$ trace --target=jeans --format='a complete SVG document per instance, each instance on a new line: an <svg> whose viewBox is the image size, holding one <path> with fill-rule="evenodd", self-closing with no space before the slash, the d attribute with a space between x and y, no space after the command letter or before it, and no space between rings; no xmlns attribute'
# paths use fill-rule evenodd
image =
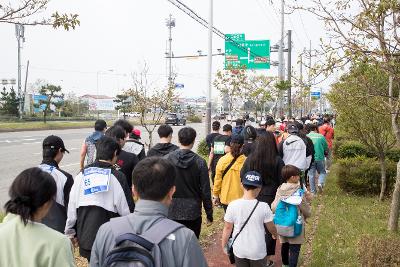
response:
<svg viewBox="0 0 400 267"><path fill-rule="evenodd" d="M315 176L317 171L319 173L318 184L324 186L325 182L326 173L325 166L325 161L323 160L321 161L317 161L313 162L310 169L308 173L310 188L312 193L316 193Z"/></svg>
<svg viewBox="0 0 400 267"><path fill-rule="evenodd" d="M301 244L295 244L283 243L282 246L281 250L282 264L287 265L289 265L289 267L296 267L298 262L299 255L301 246Z"/></svg>
<svg viewBox="0 0 400 267"><path fill-rule="evenodd" d="M267 262L265 258L264 259L256 260L245 259L239 258L235 256L235 266L238 267L265 267L267 264Z"/></svg>
<svg viewBox="0 0 400 267"><path fill-rule="evenodd" d="M185 226L194 232L197 238L199 238L201 230L202 221L202 217L201 216L197 219L193 220L174 220L177 222L184 225Z"/></svg>

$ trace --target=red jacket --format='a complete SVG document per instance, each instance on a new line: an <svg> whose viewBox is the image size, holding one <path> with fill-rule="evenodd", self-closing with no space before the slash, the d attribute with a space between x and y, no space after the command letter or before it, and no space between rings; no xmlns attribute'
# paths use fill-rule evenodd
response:
<svg viewBox="0 0 400 267"><path fill-rule="evenodd" d="M319 127L319 133L323 135L326 139L328 144L329 149L332 149L332 142L334 138L334 129L327 123L326 123Z"/></svg>

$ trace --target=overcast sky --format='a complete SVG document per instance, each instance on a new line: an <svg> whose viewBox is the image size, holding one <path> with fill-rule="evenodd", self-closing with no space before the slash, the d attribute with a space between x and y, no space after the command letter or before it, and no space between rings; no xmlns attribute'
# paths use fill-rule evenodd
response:
<svg viewBox="0 0 400 267"><path fill-rule="evenodd" d="M168 31L164 20L171 14L176 20L176 26L173 30L173 51L175 56L196 54L198 49L207 53L207 43L208 33L206 29L166 0L137 1L139 0L52 0L46 12L50 14L55 11L79 14L81 24L76 30L66 31L45 26L27 26L25 30L26 41L22 51L22 65L29 59L30 65L28 83L34 83L38 78L61 86L66 93L73 91L78 95L89 94L97 94L96 85L97 72L99 75L99 94L113 96L131 85L130 73L138 70L145 61L150 67L150 79L161 87L167 83L165 52ZM214 26L224 33L245 33L247 40L270 39L272 44L278 43L280 35L280 1L260 0L215 0L214 5ZM298 56L305 46L308 49L310 38L315 48L319 43L319 39L324 36L323 24L309 15L297 12L286 16L285 30L292 29L294 50L292 63L297 71ZM185 88L180 91L182 96L204 96L207 89L207 58L203 57L199 59L173 59L173 66L178 75L176 82L184 84ZM2 23L0 27L0 79L17 78L17 46L14 25ZM181 0L208 21L208 0ZM213 57L213 73L223 68L224 57ZM219 48L224 50L224 40L214 34L213 42L214 52ZM270 76L277 76L277 67L273 67L269 70L264 70L260 72ZM277 60L277 53L272 53L271 60ZM293 0L286 0L290 3L300 3ZM218 93L214 88L213 95L217 97ZM19 0L11 0L13 4Z"/></svg>

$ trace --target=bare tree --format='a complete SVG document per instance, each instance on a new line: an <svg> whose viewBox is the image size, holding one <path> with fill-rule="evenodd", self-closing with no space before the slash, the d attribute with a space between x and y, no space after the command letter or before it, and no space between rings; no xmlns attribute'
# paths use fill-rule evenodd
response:
<svg viewBox="0 0 400 267"><path fill-rule="evenodd" d="M149 134L149 139L148 148L151 148L153 143L153 133L155 129L164 117L165 113L170 109L175 98L174 90L173 86L161 89L153 87L153 83L148 80L148 74L149 68L145 64L139 73L132 73L133 84L132 88L124 92L132 98L131 106L131 110L141 113L140 119L140 123Z"/></svg>
<svg viewBox="0 0 400 267"><path fill-rule="evenodd" d="M55 28L62 27L66 30L73 29L80 24L77 14L62 14L55 12L49 17L40 17L39 15L46 10L48 3L49 5L50 0L17 0L17 1L8 2L0 3L0 23L20 24L25 25L50 25Z"/></svg>

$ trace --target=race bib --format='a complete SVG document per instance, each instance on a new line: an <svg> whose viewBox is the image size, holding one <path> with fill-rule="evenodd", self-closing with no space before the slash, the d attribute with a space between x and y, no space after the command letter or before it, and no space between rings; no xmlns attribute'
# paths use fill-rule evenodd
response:
<svg viewBox="0 0 400 267"><path fill-rule="evenodd" d="M214 154L222 155L225 154L225 142L216 142L218 141L214 142Z"/></svg>
<svg viewBox="0 0 400 267"><path fill-rule="evenodd" d="M111 169L106 169L94 167L89 167L89 168L83 170L83 191L84 195L89 195L102 192L107 192L109 189L109 184L111 173Z"/></svg>

